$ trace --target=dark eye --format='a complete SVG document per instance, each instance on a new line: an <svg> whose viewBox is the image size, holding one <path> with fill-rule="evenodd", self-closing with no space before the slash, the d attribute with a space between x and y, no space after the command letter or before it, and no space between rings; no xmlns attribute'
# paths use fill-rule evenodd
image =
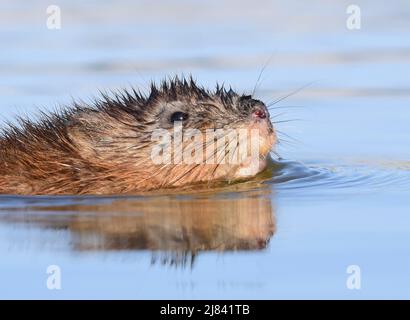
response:
<svg viewBox="0 0 410 320"><path fill-rule="evenodd" d="M188 119L188 114L183 112L176 112L171 115L171 122L182 121L184 121Z"/></svg>

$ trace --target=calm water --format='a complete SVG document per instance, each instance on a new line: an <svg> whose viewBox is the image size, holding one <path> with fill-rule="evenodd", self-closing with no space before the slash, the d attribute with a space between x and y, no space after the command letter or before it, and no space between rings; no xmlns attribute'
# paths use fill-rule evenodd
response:
<svg viewBox="0 0 410 320"><path fill-rule="evenodd" d="M257 4L245 1L177 1L92 1L74 6L71 1L53 1L62 9L62 29L51 31L45 27L47 1L22 1L2 1L0 9L0 107L2 120L12 121L15 115L35 115L39 108L46 110L69 103L73 97L87 100L98 94L98 90L137 86L145 89L150 81L171 74L192 73L203 85L212 87L218 81L230 84L238 91L252 91L261 68L269 60L256 94L265 101L277 99L313 81L310 86L278 103L272 114L278 120L301 119L277 124L283 134L277 150L282 159L275 162L267 179L234 185L223 189L184 194L129 197L36 197L0 196L0 298L261 298L410 298L410 4L406 1L359 1L362 13L362 29L353 31L346 29L346 0L331 5L328 1L261 1ZM62 290L48 290L46 267L58 264L62 274ZM361 290L349 290L346 286L348 265L359 265L361 272Z"/></svg>

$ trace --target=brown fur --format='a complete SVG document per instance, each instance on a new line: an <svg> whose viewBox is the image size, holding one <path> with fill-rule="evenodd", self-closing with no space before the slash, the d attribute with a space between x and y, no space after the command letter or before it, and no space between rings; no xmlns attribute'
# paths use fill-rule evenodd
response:
<svg viewBox="0 0 410 320"><path fill-rule="evenodd" d="M38 123L19 118L19 125L10 125L4 130L0 139L0 193L15 194L108 194L131 193L156 189L177 187L189 184L222 180L234 180L234 165L211 165L207 164L195 165L178 164L174 165L156 165L150 159L152 146L151 135L155 129L164 128L171 131L171 124L167 123L170 113L182 110L190 115L184 126L202 130L206 128L249 128L253 125L249 120L249 115L255 106L266 109L263 103L248 96L240 96L231 90L227 91L222 87L218 87L214 93L197 86L192 79L188 80L177 78L163 82L159 88L153 85L149 96L144 96L137 91L118 93L111 97L105 94L91 106L75 103L74 106L64 111L52 114L44 114ZM266 157L275 140L273 128L268 119L262 126L266 137L262 144L261 156Z"/></svg>
<svg viewBox="0 0 410 320"><path fill-rule="evenodd" d="M177 197L145 197L144 200L125 197L107 202L106 199L101 203L93 199L93 204L81 203L60 204L31 202L22 212L17 208L0 208L0 221L15 224L26 224L28 228L38 227L48 229L65 229L69 234L68 239L73 250L83 251L90 250L151 250L164 262L163 258L176 259L185 262L184 258L193 257L200 252L209 251L264 250L276 229L274 209L269 188L265 188L259 183L253 181L246 187L242 185L231 186L223 191L234 192L242 192L241 197L215 197L213 193L206 193L181 199ZM49 213L59 212L59 219L50 219ZM41 238L42 246L47 239Z"/></svg>

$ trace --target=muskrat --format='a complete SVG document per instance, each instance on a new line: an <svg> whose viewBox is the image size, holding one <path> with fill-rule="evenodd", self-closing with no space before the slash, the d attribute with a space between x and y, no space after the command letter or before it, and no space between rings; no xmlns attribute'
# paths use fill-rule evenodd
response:
<svg viewBox="0 0 410 320"><path fill-rule="evenodd" d="M269 157L269 153L276 141L276 135L269 118L269 113L265 104L249 95L240 95L219 85L212 92L200 86L191 78L175 78L165 80L159 85L152 83L150 93L146 95L135 89L122 91L113 95L103 94L91 104L74 102L71 107L51 113L43 113L40 121L32 121L22 118L18 118L18 124L9 124L0 134L0 193L33 195L110 194L137 193L152 190L174 188L199 183L210 183L218 181L234 181L254 176L265 168ZM203 142L204 151L203 160L209 152L218 159L213 162L186 163L176 162L158 163L152 160L153 146L159 146L153 139L153 134L159 130L172 133L171 140L175 140L175 124L180 124L182 130L193 128L200 133L210 129L222 129L222 136L225 140L224 146L233 145L237 148L241 139L231 140L223 130L230 129L259 132L257 157L243 157L243 161L236 163L227 161L227 152L218 147L215 151L213 138L211 150L209 141ZM192 143L183 139L179 151L185 152ZM172 160L177 156L175 147L171 149Z"/></svg>
<svg viewBox="0 0 410 320"><path fill-rule="evenodd" d="M77 201L62 203L58 200L54 205L51 199L48 203L32 201L22 209L6 207L0 207L0 222L20 225L24 225L52 230L65 230L71 234L68 238L73 250L143 250L185 253L193 253L205 251L264 250L276 230L275 208L271 201L269 188L260 188L256 192L244 193L241 197L195 196L183 198L175 197L148 197L144 200L119 197L111 200L87 202ZM50 219L49 212L59 212L59 219Z"/></svg>

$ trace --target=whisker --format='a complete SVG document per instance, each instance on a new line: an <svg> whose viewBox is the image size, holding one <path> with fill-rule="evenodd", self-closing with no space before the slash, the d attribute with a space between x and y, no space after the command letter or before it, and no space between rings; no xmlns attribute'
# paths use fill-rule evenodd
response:
<svg viewBox="0 0 410 320"><path fill-rule="evenodd" d="M200 165L198 164L196 164L192 166L193 167L189 169L189 170L185 172L181 175L176 178L177 179L171 180L172 181L168 183L171 185L172 185L178 182L184 177L190 173Z"/></svg>
<svg viewBox="0 0 410 320"><path fill-rule="evenodd" d="M284 132L280 130L277 130L276 128L276 132L281 135L283 135L292 140L299 143L303 143L301 141L295 138Z"/></svg>
<svg viewBox="0 0 410 320"><path fill-rule="evenodd" d="M277 151L271 151L271 153L272 153L279 159L277 160L282 160L283 159Z"/></svg>
<svg viewBox="0 0 410 320"><path fill-rule="evenodd" d="M305 106L281 106L267 105L267 109L269 110L284 109L299 108L305 108Z"/></svg>
<svg viewBox="0 0 410 320"><path fill-rule="evenodd" d="M252 91L252 95L253 97L256 91L259 87L261 83L261 78L268 65L269 65L273 57L273 53L264 64L259 74L256 82L254 87Z"/></svg>
<svg viewBox="0 0 410 320"><path fill-rule="evenodd" d="M282 138L279 139L278 137L278 144L286 144L290 146L294 147L297 145L293 142Z"/></svg>
<svg viewBox="0 0 410 320"><path fill-rule="evenodd" d="M287 112L284 112L277 114L271 117L271 119L274 119L286 114L287 114Z"/></svg>

